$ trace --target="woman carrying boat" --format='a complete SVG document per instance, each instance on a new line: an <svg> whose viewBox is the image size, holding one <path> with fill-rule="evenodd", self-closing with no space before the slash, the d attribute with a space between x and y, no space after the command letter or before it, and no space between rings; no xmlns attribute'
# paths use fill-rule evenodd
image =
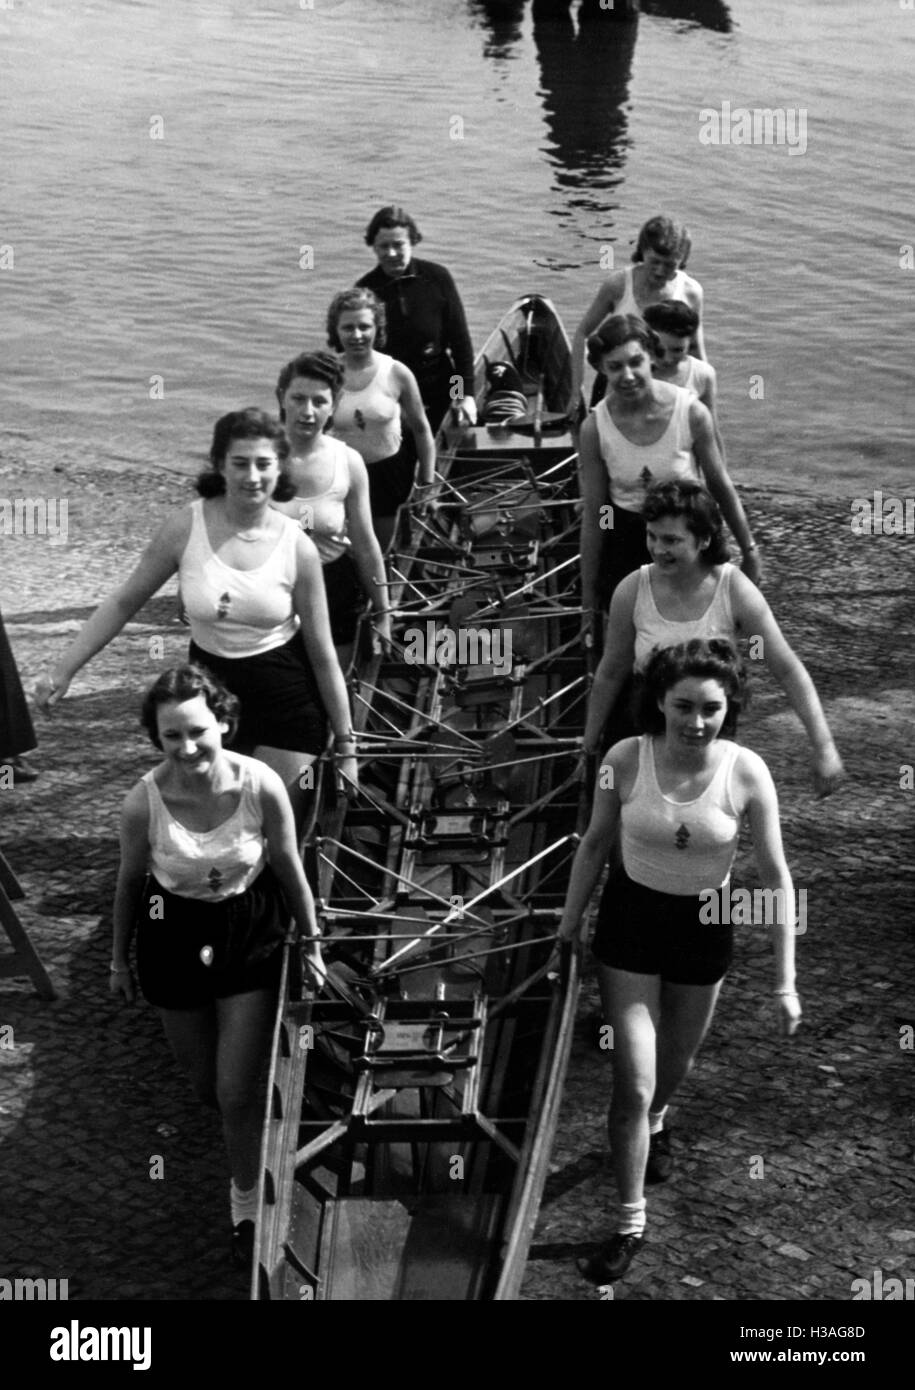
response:
<svg viewBox="0 0 915 1390"><path fill-rule="evenodd" d="M222 748L238 716L239 701L202 667L186 665L166 670L144 696L141 721L163 760L134 785L124 801L121 819L121 855L114 910L110 991L132 1003L137 986L129 962L130 940L137 930L137 980L146 999L157 1008L170 1046L202 1103L219 1108L231 1172L232 1255L236 1264L249 1265L253 1244L261 1115L259 1081L270 1040L288 918L291 913L304 945L304 962L313 982L323 983L324 972L312 897L299 859L291 806L280 777L263 763Z"/></svg>
<svg viewBox="0 0 915 1390"><path fill-rule="evenodd" d="M729 561L720 510L705 488L685 480L655 485L648 492L642 510L651 562L625 577L614 591L602 657L592 684L583 742L586 754L599 755L608 745L634 732L625 717L627 686L631 686L631 673L643 671L656 648L677 645L694 638L752 641L754 654L764 659L805 728L813 750L815 787L821 797L832 793L844 771L813 681L782 633L762 593ZM608 738L605 731L612 712L614 716Z"/></svg>
<svg viewBox="0 0 915 1390"><path fill-rule="evenodd" d="M631 265L615 270L602 285L577 328L573 338L571 409L576 409L582 384L587 339L611 315L642 316L649 305L671 300L683 301L696 312L697 322L692 338L692 351L697 358L705 360L706 355L701 322L703 301L702 286L684 271L691 248L691 238L685 226L666 216L657 216L646 222L640 229ZM593 405L600 399L604 388L599 376L591 397Z"/></svg>
<svg viewBox="0 0 915 1390"><path fill-rule="evenodd" d="M324 350L300 355L281 369L276 389L280 415L292 448L284 470L297 495L288 501L273 501L274 507L295 519L312 538L321 560L332 634L342 669L347 670L352 656L357 622L367 600L373 610L375 631L386 646L391 642L384 563L370 517L367 469L358 452L327 434L343 385L344 369L338 358Z"/></svg>
<svg viewBox="0 0 915 1390"><path fill-rule="evenodd" d="M381 549L385 552L393 534L397 508L409 497L417 470L413 449L403 441L403 422L410 427L418 458L418 483L425 487L433 482L435 466L435 444L412 371L379 349L385 342L385 310L370 289L358 288L337 293L329 308L327 318L328 344L343 355L344 384L335 406L332 434L362 456L368 469L370 511Z"/></svg>
<svg viewBox="0 0 915 1390"><path fill-rule="evenodd" d="M292 520L271 508L271 499L288 500L293 491L282 470L289 451L288 441L276 418L251 407L222 417L214 426L209 467L197 479L198 500L169 517L151 541L129 579L101 603L51 672L37 683L36 698L46 709L62 699L77 672L117 635L143 604L177 572L191 627L190 659L208 668L243 704L234 743L236 751L252 754L274 768L286 786L301 825L311 779L305 774L325 745L325 718L329 718L335 735L338 773L351 791L356 787L356 758L345 684L332 641L320 561L313 543Z"/></svg>
<svg viewBox="0 0 915 1390"><path fill-rule="evenodd" d="M356 283L371 290L386 309L386 349L397 360L405 364L415 376L433 435L439 428L450 406L460 410L471 425L477 421L474 394L473 351L462 302L450 273L443 266L414 257L413 248L423 239L415 220L400 206L387 206L378 210L367 227L364 242L374 250L379 264ZM454 396L455 378L459 378L463 398Z"/></svg>
<svg viewBox="0 0 915 1390"><path fill-rule="evenodd" d="M725 468L715 442L711 416L692 391L653 379L651 357L655 336L641 318L623 314L606 320L588 340L589 360L607 375L607 395L592 411L580 432L580 477L582 501L581 550L582 599L587 620L606 608L618 582L650 558L645 545L645 524L639 513L649 484L681 478L704 482L718 503L741 550L744 573L757 584L760 576L758 553L740 499Z"/></svg>
<svg viewBox="0 0 915 1390"><path fill-rule="evenodd" d="M689 1072L712 1018L719 990L732 956L731 904L724 902L743 817L748 817L762 887L770 892L767 924L772 930L775 961L775 1019L785 1035L794 1033L802 1013L795 983L793 882L783 853L776 791L766 765L756 754L730 741L729 733L743 695L743 678L737 653L729 643L696 639L655 653L648 664L639 707L644 735L619 742L603 757L590 823L575 855L559 936L572 939L618 835L623 861L609 879L599 907L593 949L598 961L604 1015L612 1028L614 1081L607 1125L621 1210L615 1234L581 1270L598 1284L621 1278L645 1239L644 1181L664 1181L671 1175L672 1159L664 1119L669 1100Z"/></svg>

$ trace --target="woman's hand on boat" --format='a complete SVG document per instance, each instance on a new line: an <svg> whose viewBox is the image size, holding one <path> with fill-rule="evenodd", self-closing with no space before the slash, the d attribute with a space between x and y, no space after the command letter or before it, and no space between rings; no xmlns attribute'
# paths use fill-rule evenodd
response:
<svg viewBox="0 0 915 1390"><path fill-rule="evenodd" d="M327 982L327 970L323 960L319 939L305 937L302 941L302 962L304 983L317 990L322 989Z"/></svg>
<svg viewBox="0 0 915 1390"><path fill-rule="evenodd" d="M795 993L777 995L777 1001L780 1029L781 1034L789 1037L795 1034L802 1020L802 1011L800 997Z"/></svg>
<svg viewBox="0 0 915 1390"><path fill-rule="evenodd" d="M36 704L43 712L48 713L64 698L69 687L69 681L56 677L54 673L44 672L38 679L33 689L33 698Z"/></svg>
<svg viewBox="0 0 915 1390"><path fill-rule="evenodd" d="M372 619L372 629L374 637L373 645L375 650L386 656L390 655L392 647L392 639L391 620L389 614L380 614Z"/></svg>
<svg viewBox="0 0 915 1390"><path fill-rule="evenodd" d="M354 753L344 756L336 755L335 760L335 773L337 790L345 795L349 800L353 800L358 793L358 760Z"/></svg>
<svg viewBox="0 0 915 1390"><path fill-rule="evenodd" d="M830 743L826 749L814 753L814 782L818 796L822 798L829 795L837 789L844 777L844 767L840 756L834 744Z"/></svg>

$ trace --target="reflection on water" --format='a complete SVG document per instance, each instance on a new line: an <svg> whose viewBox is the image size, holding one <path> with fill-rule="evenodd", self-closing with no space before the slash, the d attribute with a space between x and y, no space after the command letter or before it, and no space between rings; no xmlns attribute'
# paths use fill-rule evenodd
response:
<svg viewBox="0 0 915 1390"><path fill-rule="evenodd" d="M481 19L489 33L483 52L484 57L498 61L508 57L513 46L520 40L526 0L469 0L469 9L472 18Z"/></svg>
<svg viewBox="0 0 915 1390"><path fill-rule="evenodd" d="M580 22L576 33L570 14L549 0L533 0L534 39L541 75L541 92L547 129L552 140L551 161L558 167L553 187L577 190L567 198L570 205L597 210L604 214L617 203L606 194L621 181L627 146L627 118L625 109L638 22Z"/></svg>

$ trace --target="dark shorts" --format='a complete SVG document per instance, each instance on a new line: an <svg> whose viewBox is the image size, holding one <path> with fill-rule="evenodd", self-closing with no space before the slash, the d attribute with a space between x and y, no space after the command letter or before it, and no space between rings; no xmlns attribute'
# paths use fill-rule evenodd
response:
<svg viewBox="0 0 915 1390"><path fill-rule="evenodd" d="M229 746L242 753L259 745L314 755L323 751L326 743L326 718L301 635L297 633L288 643L256 656L240 658L224 658L201 649L192 641L189 648L189 659L211 671L241 703L240 724Z"/></svg>
<svg viewBox="0 0 915 1390"><path fill-rule="evenodd" d="M598 591L599 604L603 608L609 607L614 590L625 577L645 564L652 563L646 540L646 524L639 513L625 510L617 506L613 506L613 528L605 532Z"/></svg>
<svg viewBox="0 0 915 1390"><path fill-rule="evenodd" d="M260 989L277 989L282 966L282 948L289 916L281 889L268 865L244 893L214 904L171 894L150 875L137 913L137 971L139 985L146 999L157 1007L177 1009L203 1008L217 999ZM208 946L212 955L208 965L200 955ZM157 894L163 903L149 901Z"/></svg>
<svg viewBox="0 0 915 1390"><path fill-rule="evenodd" d="M354 563L350 555L346 554L323 566L323 575L330 618L332 635L335 646L353 642L359 619L366 606L366 598Z"/></svg>
<svg viewBox="0 0 915 1390"><path fill-rule="evenodd" d="M370 509L372 516L393 516L401 504L406 501L412 491L416 464L416 453L411 440L405 437L404 441L396 454L366 465L368 476Z"/></svg>
<svg viewBox="0 0 915 1390"><path fill-rule="evenodd" d="M662 980L676 984L712 985L723 978L733 958L733 929L731 925L705 925L699 918L704 901L697 897L666 894L634 883L621 867L609 879L601 899L592 949L598 961L609 967L640 974L660 976Z"/></svg>

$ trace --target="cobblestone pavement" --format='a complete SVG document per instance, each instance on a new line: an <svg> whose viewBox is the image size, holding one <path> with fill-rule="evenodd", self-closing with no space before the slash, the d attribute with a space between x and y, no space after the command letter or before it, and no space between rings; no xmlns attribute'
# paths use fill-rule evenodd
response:
<svg viewBox="0 0 915 1390"><path fill-rule="evenodd" d="M669 1184L649 1190L649 1242L615 1292L616 1300L850 1299L855 1277L915 1277L913 1070L913 934L912 791L900 789L901 766L915 762L913 679L915 543L911 537L851 538L848 502L750 495L748 501L766 554L766 594L820 690L850 777L844 788L825 803L813 798L805 738L772 680L763 672L740 737L766 757L780 790L786 846L798 889L807 889L807 928L797 947L805 1021L795 1040L781 1040L773 1025L771 955L758 929L739 928L737 957L695 1072L671 1108L678 1166ZM117 858L117 816L124 793L155 758L136 721L137 694L163 663L183 657L188 636L174 620L174 597L156 596L115 643L83 672L54 719L39 719L38 782L0 793L0 844L27 891L20 913L60 992L53 1004L37 999L28 980L0 980L0 1118L5 1193L0 1218L0 1277L68 1278L71 1299L244 1299L247 1288L227 1266L227 1177L219 1123L195 1103L167 1051L157 1019L146 1003L124 1008L107 995L111 905ZM0 495L68 497L69 540L5 536L0 602L25 685L30 686L103 595L125 574L160 517L188 494L186 480L63 468L52 473L0 459ZM610 1057L593 1046L598 992L589 968L551 1172L523 1289L524 1299L589 1300L598 1295L576 1272L574 1261L610 1233L615 1201L603 1130ZM752 885L752 866L746 858L734 878Z"/></svg>

